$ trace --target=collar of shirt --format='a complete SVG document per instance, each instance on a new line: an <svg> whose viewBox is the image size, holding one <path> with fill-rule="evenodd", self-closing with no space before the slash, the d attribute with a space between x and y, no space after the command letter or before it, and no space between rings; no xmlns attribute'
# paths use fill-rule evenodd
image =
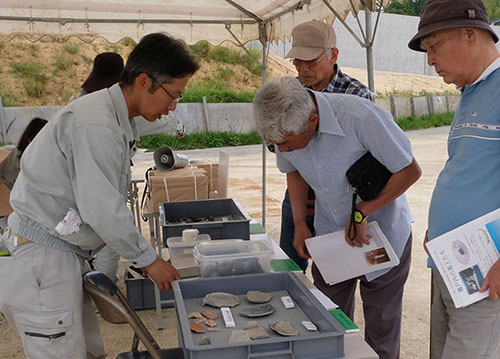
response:
<svg viewBox="0 0 500 359"><path fill-rule="evenodd" d="M314 96L318 107L319 123L317 132L321 133L341 136L345 136L345 134L341 127L335 114L329 103L325 97L328 96L337 96L334 94L327 94L310 90L309 90ZM322 118L326 120L321 121ZM325 119L328 117L328 120Z"/></svg>
<svg viewBox="0 0 500 359"><path fill-rule="evenodd" d="M337 64L334 64L334 66L335 74L330 82L326 87L321 90L321 92L337 92L339 91L335 91L340 89L342 84L345 82L345 77L340 69Z"/></svg>
<svg viewBox="0 0 500 359"><path fill-rule="evenodd" d="M135 124L132 124L133 119L129 118L127 105L121 88L118 83L108 89L114 106L118 122L121 128L124 132L127 140L129 144L134 141L137 136L137 130Z"/></svg>
<svg viewBox="0 0 500 359"><path fill-rule="evenodd" d="M490 74L499 68L500 68L500 57L497 57L483 72L478 78L478 79L471 84L472 85L473 85L481 81L486 79Z"/></svg>

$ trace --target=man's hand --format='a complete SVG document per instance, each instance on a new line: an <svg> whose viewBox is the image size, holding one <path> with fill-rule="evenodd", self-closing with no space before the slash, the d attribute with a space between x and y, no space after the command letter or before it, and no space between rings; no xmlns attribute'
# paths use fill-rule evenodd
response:
<svg viewBox="0 0 500 359"><path fill-rule="evenodd" d="M305 239L313 237L309 229L305 223L300 225L295 225L293 245L297 252L300 257L306 259L310 258L310 255L308 251L305 243Z"/></svg>
<svg viewBox="0 0 500 359"><path fill-rule="evenodd" d="M487 274L480 290L481 293L489 289L489 298L493 300L497 300L500 296L500 260L498 260L490 269Z"/></svg>
<svg viewBox="0 0 500 359"><path fill-rule="evenodd" d="M158 286L160 290L167 290L171 288L171 283L175 280L181 279L180 275L174 267L168 262L157 256L156 260L148 266L141 268L144 274L155 282Z"/></svg>
<svg viewBox="0 0 500 359"><path fill-rule="evenodd" d="M353 240L349 239L348 235L349 229L351 222L350 216L345 227L345 239L348 244L352 247L356 246L361 248L364 244L369 245L371 237L367 233L367 229L368 221L366 220L362 223L358 224L354 222L354 226L356 226L356 236ZM351 230L351 234L352 232L354 230Z"/></svg>

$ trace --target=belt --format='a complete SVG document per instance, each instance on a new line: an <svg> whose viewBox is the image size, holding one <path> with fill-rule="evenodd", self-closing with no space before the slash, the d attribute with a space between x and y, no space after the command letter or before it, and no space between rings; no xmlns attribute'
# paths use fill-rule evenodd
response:
<svg viewBox="0 0 500 359"><path fill-rule="evenodd" d="M14 246L16 247L24 245L34 243L31 241L21 236L15 232L11 230L10 233L10 235L14 237Z"/></svg>

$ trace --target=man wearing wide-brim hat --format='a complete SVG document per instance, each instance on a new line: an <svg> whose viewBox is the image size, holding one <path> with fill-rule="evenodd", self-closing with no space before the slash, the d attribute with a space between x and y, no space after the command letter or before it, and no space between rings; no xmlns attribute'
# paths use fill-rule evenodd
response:
<svg viewBox="0 0 500 359"><path fill-rule="evenodd" d="M500 167L500 81L500 54L495 45L499 35L490 27L486 9L481 0L430 0L422 10L418 31L408 44L412 50L427 52L428 62L445 81L457 85L463 93L452 123L448 140L448 159L438 178L429 209L428 232L425 241L433 239L500 207L500 177L497 172ZM484 277L479 291L489 290L489 297L463 308L456 308L435 263L429 258L428 266L433 270L434 281L433 286L434 292L431 321L431 359L478 358L500 358L500 261L496 261L490 269L479 277ZM477 263L470 262L471 269Z"/></svg>

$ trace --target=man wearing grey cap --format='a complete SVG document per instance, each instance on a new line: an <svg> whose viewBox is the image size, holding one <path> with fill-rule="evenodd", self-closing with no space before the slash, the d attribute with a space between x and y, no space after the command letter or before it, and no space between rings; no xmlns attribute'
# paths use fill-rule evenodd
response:
<svg viewBox="0 0 500 359"><path fill-rule="evenodd" d="M427 53L428 62L447 83L453 83L461 89L462 96L449 132L448 143L449 158L439 176L431 199L428 222L428 232L424 241L431 240L468 222L500 207L500 177L497 172L500 167L500 54L495 45L499 38L490 26L486 9L481 0L430 0L422 10L417 34L411 40L408 45L411 49ZM434 262L429 258L428 265L433 271L434 281L433 286L434 292L431 321L431 355L432 359L479 358L500 358L500 261L496 262L487 273L483 273L484 279L480 291L489 290L489 297L464 308L456 308Z"/></svg>
<svg viewBox="0 0 500 359"><path fill-rule="evenodd" d="M312 20L295 26L292 31L292 48L286 56L292 59L298 73L298 77L302 84L313 90L323 92L352 94L374 101L371 91L361 82L343 73L336 63L340 51L336 47L336 35L332 26L316 20ZM282 206L282 220L280 238L280 247L305 271L308 265L308 261L298 255L293 245L295 229L289 195L287 189ZM313 191L309 189L306 221L310 231L314 234L314 204L315 196Z"/></svg>

